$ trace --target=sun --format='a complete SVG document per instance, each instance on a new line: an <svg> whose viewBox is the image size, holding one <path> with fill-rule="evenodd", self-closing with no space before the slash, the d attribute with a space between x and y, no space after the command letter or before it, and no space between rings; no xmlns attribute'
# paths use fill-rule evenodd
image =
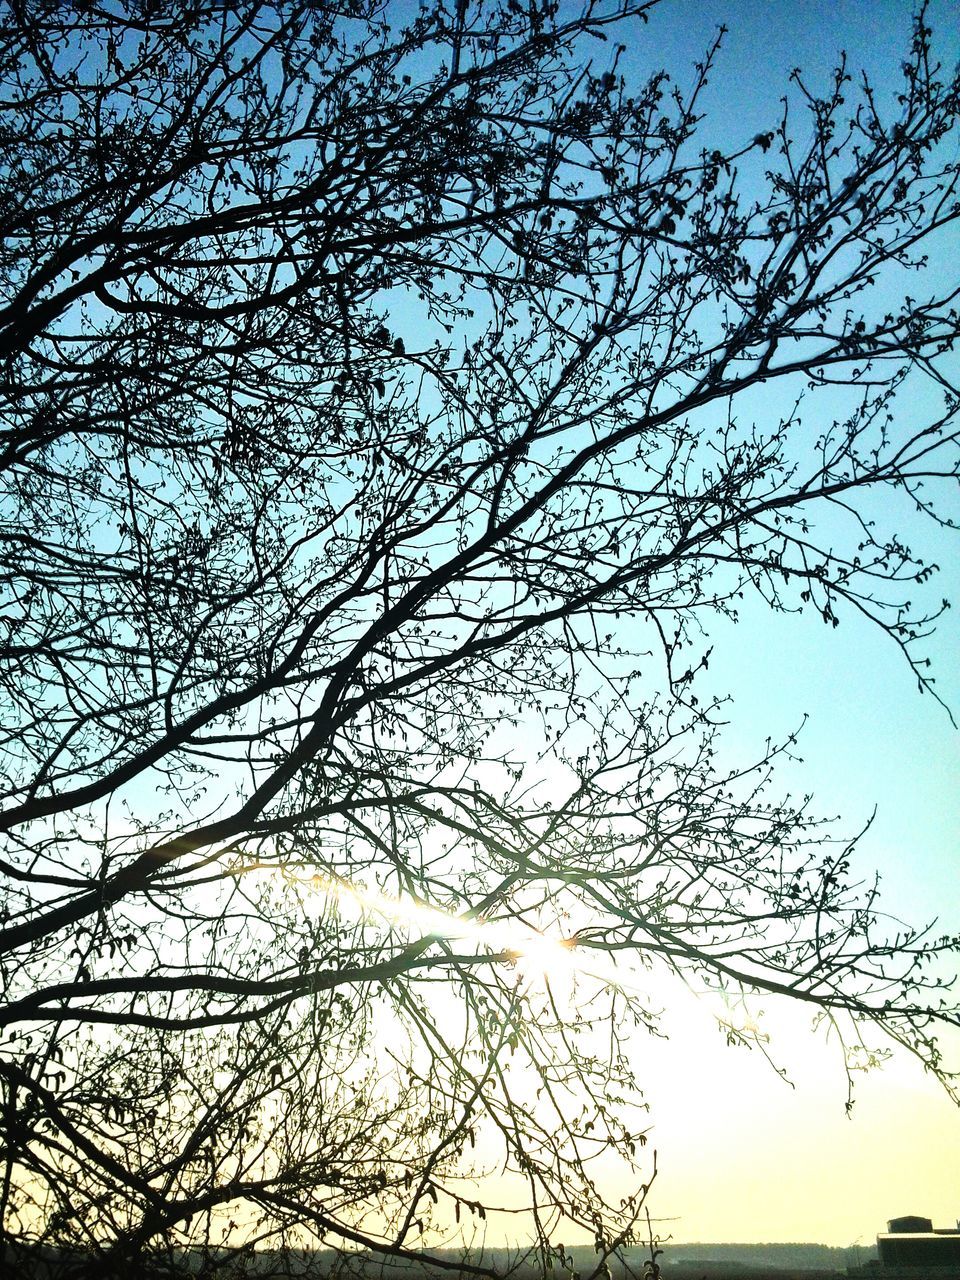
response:
<svg viewBox="0 0 960 1280"><path fill-rule="evenodd" d="M335 898L339 906L359 915L377 916L412 934L432 934L451 940L463 941L489 952L502 954L504 961L512 963L528 981L540 981L571 977L577 970L586 971L576 954L577 938L550 935L520 921L488 920L471 915L449 912L408 895L396 896L339 878L311 876L296 880L298 886Z"/></svg>

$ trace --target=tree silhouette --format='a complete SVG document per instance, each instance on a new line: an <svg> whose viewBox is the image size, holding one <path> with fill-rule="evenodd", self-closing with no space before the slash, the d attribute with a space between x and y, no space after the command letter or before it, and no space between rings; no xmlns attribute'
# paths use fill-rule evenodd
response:
<svg viewBox="0 0 960 1280"><path fill-rule="evenodd" d="M136 0L68 5L23 0L0 16L3 133L0 497L2 744L2 1220L7 1240L81 1248L98 1275L147 1264L174 1269L184 1247L316 1245L430 1259L444 1224L481 1227L493 1203L464 1174L506 1162L525 1184L538 1247L564 1268L563 1230L588 1227L597 1238L598 1269L633 1234L652 1173L621 1105L634 1086L622 1029L657 1021L637 983L616 980L615 958L806 1002L840 1024L878 1026L949 1082L934 1035L958 1019L934 964L958 939L884 930L875 890L851 876L851 840L771 790L771 770L792 741L736 767L719 747L717 705L697 692L711 617L735 615L743 597L883 629L932 693L921 644L939 610L909 603L934 571L897 532L905 510L947 526L947 485L957 470L957 393L950 379L958 285L947 259L924 271L960 214L953 150L959 85L938 67L921 12L894 113L841 65L824 97L795 77L781 119L756 137L702 149L700 102L721 37L687 86L626 75L622 40L639 38L653 3L397 5ZM619 1205L596 1191L593 1161L618 1159L633 1182ZM579 1004L527 970L569 964ZM901 413L902 393L923 379L936 391Z"/></svg>

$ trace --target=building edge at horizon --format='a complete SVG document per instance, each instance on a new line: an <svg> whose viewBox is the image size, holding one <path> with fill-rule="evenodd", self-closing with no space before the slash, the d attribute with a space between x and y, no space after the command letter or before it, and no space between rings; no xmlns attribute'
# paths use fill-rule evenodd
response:
<svg viewBox="0 0 960 1280"><path fill-rule="evenodd" d="M877 1234L878 1260L857 1268L848 1268L848 1276L873 1276L887 1280L902 1277L908 1280L960 1280L960 1221L955 1228L934 1228L931 1219L916 1215L906 1215L888 1220L887 1231Z"/></svg>

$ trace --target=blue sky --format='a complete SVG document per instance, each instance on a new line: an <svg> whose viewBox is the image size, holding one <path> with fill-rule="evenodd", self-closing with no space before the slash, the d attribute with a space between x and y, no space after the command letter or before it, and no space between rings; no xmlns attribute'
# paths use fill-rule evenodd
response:
<svg viewBox="0 0 960 1280"><path fill-rule="evenodd" d="M661 1171L650 1204L676 1239L868 1241L896 1213L921 1213L951 1226L960 1213L960 1114L914 1064L899 1060L862 1080L852 1119L843 1112L846 1089L836 1052L809 1033L809 1015L771 1008L762 1013L797 1087L783 1085L758 1055L726 1049L710 1008L677 995L666 1017L674 1042L649 1049L648 1092ZM798 750L804 762L780 771L781 785L795 793L813 792L818 812L843 815L851 832L878 810L857 857L862 872L881 871L887 906L914 922L938 915L944 928L960 929L960 736L942 707L918 693L916 680L892 642L860 621L844 616L838 629L826 628L817 616L772 616L759 601L746 604L740 625L712 625L711 688L732 695L727 750L739 757L761 750L765 736L785 737L808 715ZM865 68L882 96L896 93L900 60L909 48L912 5L896 0L672 0L659 7L628 56L637 75L666 65L678 79L702 54L721 22L730 29L705 101L707 132L730 141L774 126L791 69L801 67L813 86L824 87L839 50L846 49L850 72ZM920 528L910 531L942 569L931 585L930 602L946 596L956 604L924 651L933 659L938 689L960 721L960 559L957 536ZM927 15L949 71L957 57L958 30L951 4L933 3ZM806 402L809 419L835 416L829 394L817 392ZM923 408L913 400L900 403L901 414ZM960 1035L951 1048L960 1068Z"/></svg>
<svg viewBox="0 0 960 1280"><path fill-rule="evenodd" d="M960 1114L912 1062L896 1059L863 1079L852 1119L845 1114L846 1086L836 1046L811 1033L809 1012L761 1005L729 1011L680 987L652 988L663 999L669 1043L636 1037L632 1047L651 1112L637 1115L658 1153L660 1173L649 1205L677 1239L801 1239L843 1244L870 1237L892 1215L917 1211L949 1224L960 1214ZM889 907L914 923L939 915L943 927L959 930L960 735L932 696L921 696L908 666L887 636L844 614L836 631L815 615L773 615L759 600L745 601L739 626L713 619L709 690L731 698L725 748L733 765L761 756L766 738L784 739L808 718L798 749L803 761L780 768L782 789L815 795L818 812L841 815L850 833L878 812L857 856L865 878L880 870ZM909 46L912 5L902 0L664 0L630 42L622 69L640 79L665 65L683 87L722 23L730 27L704 102L703 142L732 146L776 125L792 68L801 66L814 86L824 86L842 48L852 73L865 66L883 98L891 101L897 89L899 61ZM944 595L956 602L925 650L934 660L938 688L960 721L960 561L956 539L918 525L900 509L893 517L943 570L928 587L932 607ZM770 1030L772 1055L787 1069L795 1087L785 1084L758 1053L726 1047L722 1019L752 1019ZM948 63L954 62L959 44L953 4L935 0L928 14ZM812 423L840 415L842 396L820 391L812 393L803 412ZM789 389L750 401L749 412L774 424L791 399ZM924 413L924 396L912 394L899 402L897 413ZM960 1070L960 1034L950 1047ZM610 51L598 45L598 66Z"/></svg>
<svg viewBox="0 0 960 1280"><path fill-rule="evenodd" d="M914 916L934 910L959 929L960 737L945 711L928 695L918 694L917 682L892 641L860 620L845 615L838 629L825 628L817 616L774 616L757 601L746 603L739 626L716 621L711 627L711 686L716 692L732 694L728 746L748 753L761 747L765 736L786 736L808 715L799 750L804 762L789 780L792 789L814 792L824 813L843 813L854 826L878 809L875 825L863 842L863 863L876 862L896 899ZM898 0L667 0L652 15L643 40L630 48L633 69L640 75L660 63L676 71L677 80L701 54L721 22L730 28L705 102L708 131L718 126L728 140L740 130L746 139L773 122L792 67L823 85L840 49L845 49L852 74L865 67L880 93L892 96L899 85L899 62L909 46L912 5ZM903 506L893 515L899 529L941 567L926 595L933 608L943 595L955 603L922 651L932 659L937 689L960 721L960 536L911 518ZM927 15L949 70L960 49L952 5L934 2ZM828 392L815 391L802 410L810 423L829 421L839 410ZM915 385L896 411L908 415L924 408ZM960 519L955 489L944 498ZM771 417L784 401L771 402Z"/></svg>

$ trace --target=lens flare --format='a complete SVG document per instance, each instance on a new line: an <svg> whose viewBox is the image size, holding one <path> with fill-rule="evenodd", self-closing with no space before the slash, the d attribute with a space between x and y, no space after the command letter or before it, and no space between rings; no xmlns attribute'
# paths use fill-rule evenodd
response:
<svg viewBox="0 0 960 1280"><path fill-rule="evenodd" d="M314 876L297 882L336 900L340 906L352 909L358 915L376 915L407 931L461 941L501 954L529 980L555 980L580 975L621 990L642 990L637 983L629 980L608 954L581 945L577 936L557 937L546 934L518 920L491 921L470 913L458 915L425 903L410 896L398 897L338 878Z"/></svg>
<svg viewBox="0 0 960 1280"><path fill-rule="evenodd" d="M473 943L494 951L511 953L517 960L545 970L569 962L576 939L555 939L519 922L490 921L470 914L458 915L424 903L411 897L399 897L341 880L321 877L313 879L312 884L322 892L335 896L341 904L354 906L358 913L378 915L407 930Z"/></svg>

